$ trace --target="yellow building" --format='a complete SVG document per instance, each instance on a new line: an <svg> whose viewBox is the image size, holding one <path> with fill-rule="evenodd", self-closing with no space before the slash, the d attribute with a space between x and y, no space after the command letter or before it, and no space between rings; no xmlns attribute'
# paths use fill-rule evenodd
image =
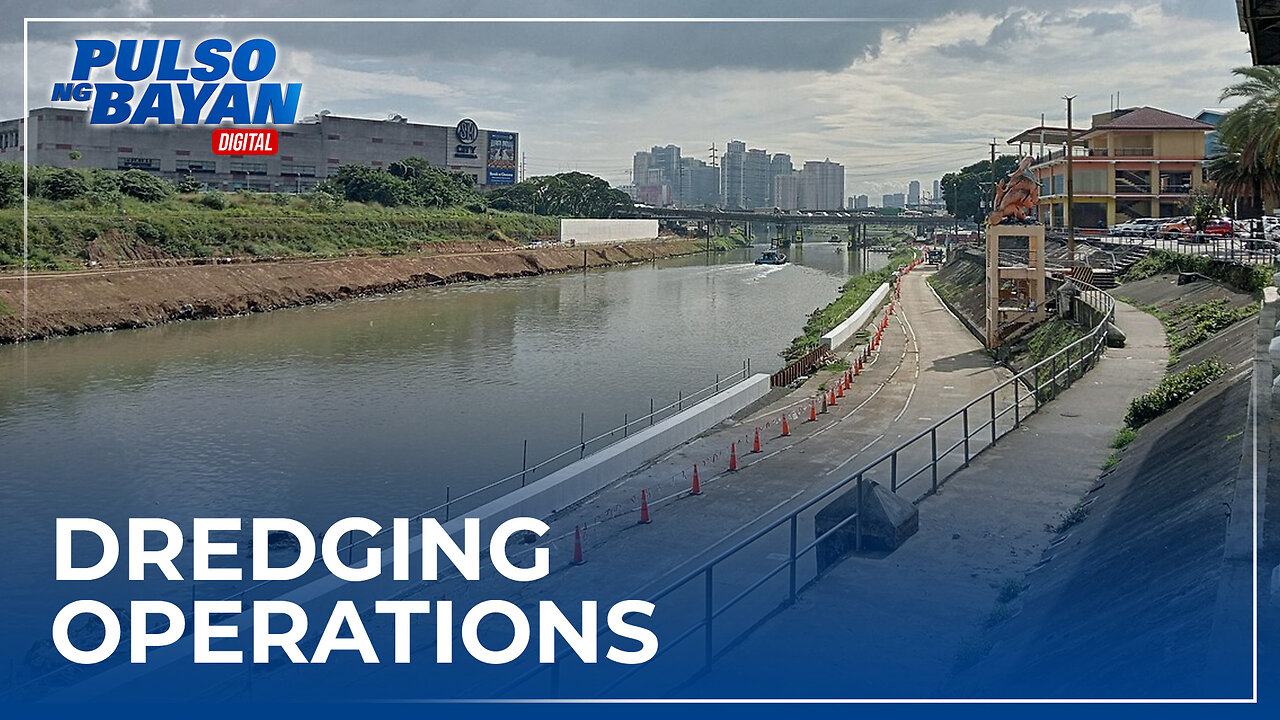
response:
<svg viewBox="0 0 1280 720"><path fill-rule="evenodd" d="M1102 228L1139 217L1168 217L1186 215L1186 197L1204 184L1205 134L1215 128L1207 123L1151 107L1127 108L1093 116L1090 129L1073 129L1074 225L1079 228ZM1066 189L1066 128L1038 127L1027 130L1007 141L1025 155L1038 154L1031 169L1041 181L1040 218L1049 227L1065 227ZM1061 144L1062 149L1046 153L1044 148Z"/></svg>

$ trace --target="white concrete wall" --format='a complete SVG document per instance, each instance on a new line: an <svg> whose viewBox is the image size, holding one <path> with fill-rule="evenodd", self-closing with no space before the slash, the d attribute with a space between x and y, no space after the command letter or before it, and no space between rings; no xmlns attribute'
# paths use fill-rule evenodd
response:
<svg viewBox="0 0 1280 720"><path fill-rule="evenodd" d="M658 221L639 219L561 219L560 240L567 243L571 238L578 244L612 244L626 241L649 240L658 238Z"/></svg>
<svg viewBox="0 0 1280 720"><path fill-rule="evenodd" d="M684 411L640 431L621 441L476 509L465 513L465 517L479 517L483 528L492 528L506 519L523 516L544 518L585 498L665 452L701 434L760 399L770 391L770 375L760 373ZM461 518L444 525L451 534L462 532Z"/></svg>
<svg viewBox="0 0 1280 720"><path fill-rule="evenodd" d="M822 344L829 349L833 350L844 344L872 320L880 307L888 297L890 290L889 284L885 283L880 286L850 317L822 337Z"/></svg>

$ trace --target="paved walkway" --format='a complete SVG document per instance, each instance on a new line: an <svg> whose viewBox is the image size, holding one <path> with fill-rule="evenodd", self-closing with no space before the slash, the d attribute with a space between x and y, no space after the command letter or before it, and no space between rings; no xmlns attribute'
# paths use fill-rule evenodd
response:
<svg viewBox="0 0 1280 720"><path fill-rule="evenodd" d="M919 503L920 531L886 558L847 558L801 597L796 605L770 620L724 660L723 667L682 690L684 695L712 697L755 686L766 697L783 687L791 696L900 698L937 696L938 687L960 657L978 649L967 647L995 605L1001 583L1031 570L1054 535L1045 531L1093 485L1131 398L1157 384L1166 366L1165 335L1158 320L1127 305L1117 304L1117 324L1129 335L1125 348L1108 350L1103 360L1081 380L947 482L940 493ZM749 661L767 652L773 661L766 666ZM786 681L780 684L778 668L785 668Z"/></svg>

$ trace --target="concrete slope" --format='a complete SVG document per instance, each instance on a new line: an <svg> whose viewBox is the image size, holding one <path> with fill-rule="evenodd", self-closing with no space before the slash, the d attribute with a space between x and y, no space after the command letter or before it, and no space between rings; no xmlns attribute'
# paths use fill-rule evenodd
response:
<svg viewBox="0 0 1280 720"><path fill-rule="evenodd" d="M1104 474L1085 497L1087 518L1060 534L1027 579L1030 587L1001 614L1019 613L1014 618L975 638L975 646L990 646L990 656L958 674L945 687L953 695L983 694L989 688L1007 689L1022 697L1247 697L1249 692L1248 647L1233 648L1228 654L1238 673L1210 673L1211 638L1231 496L1247 438L1245 428L1254 323L1247 320L1194 351L1194 356L1217 355L1234 369L1178 408L1145 426L1114 469Z"/></svg>

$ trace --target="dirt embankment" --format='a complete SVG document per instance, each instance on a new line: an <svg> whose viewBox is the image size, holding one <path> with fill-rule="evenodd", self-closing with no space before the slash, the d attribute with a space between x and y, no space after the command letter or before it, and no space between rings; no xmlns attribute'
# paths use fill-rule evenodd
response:
<svg viewBox="0 0 1280 720"><path fill-rule="evenodd" d="M237 315L445 283L524 276L622 264L701 252L705 244L685 238L608 246L530 248L496 241L434 244L431 251L397 256L263 262L232 262L206 265L118 268L29 275L27 282L25 309L22 275L0 276L0 342L5 343L105 330L143 327L179 320Z"/></svg>

